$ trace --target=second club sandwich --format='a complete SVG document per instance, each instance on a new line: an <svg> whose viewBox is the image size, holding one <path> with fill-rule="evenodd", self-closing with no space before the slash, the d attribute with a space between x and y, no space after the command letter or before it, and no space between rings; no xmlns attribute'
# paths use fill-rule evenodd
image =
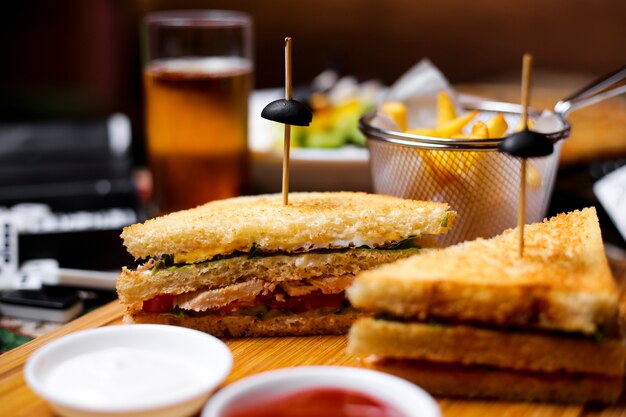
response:
<svg viewBox="0 0 626 417"><path fill-rule="evenodd" d="M358 320L349 332L349 353L366 357L365 364L399 375L415 382L434 394L470 397L493 397L503 399L584 402L590 401L611 402L616 401L621 392L626 355L618 308L619 295L606 259L595 209L588 208L525 227L525 249L523 259L518 256L518 231L510 230L492 239L467 242L431 253L424 253L360 274L348 292L349 299L355 307L374 313L375 317Z"/></svg>
<svg viewBox="0 0 626 417"><path fill-rule="evenodd" d="M146 262L135 270L124 268L118 279L117 288L119 299L127 308L124 321L134 323L158 323L180 325L227 337L321 334L342 334L360 313L350 306L344 293L357 273L411 255L432 244L433 236L446 232L456 216L445 203L424 202L362 193L336 192L331 193L291 193L288 206L283 205L281 195L241 197L211 202L196 208L174 213L125 228L122 234L123 241L131 255Z"/></svg>

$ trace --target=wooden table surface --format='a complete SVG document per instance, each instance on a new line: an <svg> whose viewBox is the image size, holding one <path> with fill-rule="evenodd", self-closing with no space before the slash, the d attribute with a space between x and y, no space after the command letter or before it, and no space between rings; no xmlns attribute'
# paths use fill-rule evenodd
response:
<svg viewBox="0 0 626 417"><path fill-rule="evenodd" d="M234 367L226 382L227 384L246 376L268 370L287 367L313 365L359 366L358 358L345 354L346 339L344 336L319 336L313 337L262 338L232 339L225 341L234 354ZM85 329L121 324L122 307L115 301L71 322L56 330L0 356L0 417L46 417L55 415L47 404L33 393L25 383L22 370L25 362L31 353L48 342L66 334ZM626 416L626 398L613 407L594 407L578 405L549 404L493 401L475 401L451 399L438 399L444 417L558 417L609 417ZM626 282L626 262L612 262L613 271L620 284Z"/></svg>

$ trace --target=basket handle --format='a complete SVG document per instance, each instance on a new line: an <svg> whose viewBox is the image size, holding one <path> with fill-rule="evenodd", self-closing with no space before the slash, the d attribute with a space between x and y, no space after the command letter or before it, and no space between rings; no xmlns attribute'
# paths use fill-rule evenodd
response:
<svg viewBox="0 0 626 417"><path fill-rule="evenodd" d="M571 111L577 109L590 105L626 92L626 65L616 71L599 79L568 97L558 102L554 107L554 111L564 117Z"/></svg>

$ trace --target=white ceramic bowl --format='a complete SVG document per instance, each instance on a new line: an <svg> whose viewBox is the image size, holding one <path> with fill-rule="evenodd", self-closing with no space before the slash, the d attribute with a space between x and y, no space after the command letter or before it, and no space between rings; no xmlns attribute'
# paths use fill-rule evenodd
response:
<svg viewBox="0 0 626 417"><path fill-rule="evenodd" d="M372 192L372 183L369 168L369 154L367 149L350 146L337 149L309 149L295 148L291 151L290 164L290 191L355 191ZM253 190L258 193L281 193L282 175L282 153L271 150L265 151L253 150L251 163Z"/></svg>
<svg viewBox="0 0 626 417"><path fill-rule="evenodd" d="M266 372L248 377L227 386L212 397L203 410L201 417L219 417L234 404L241 406L252 404L271 395L279 395L310 388L331 387L349 389L363 393L387 404L395 409L405 417L440 417L441 413L436 402L426 391L407 381L391 375L376 371L351 367L319 366L311 367L298 367Z"/></svg>
<svg viewBox="0 0 626 417"><path fill-rule="evenodd" d="M361 191L370 192L372 188L369 164L369 153L367 149L349 146L336 149L292 148L290 154L290 191ZM274 122L261 118L260 114L265 105L274 100L283 97L284 93L282 89L255 90L250 98L249 110L249 146L251 154L251 170L254 193L274 193L281 192L282 176L282 150L278 151L273 147L277 131L279 139L282 131Z"/></svg>
<svg viewBox="0 0 626 417"><path fill-rule="evenodd" d="M201 332L180 327L160 325L123 325L105 327L73 333L49 343L38 350L28 359L24 371L26 381L33 391L46 400L59 415L71 417L164 417L187 416L198 411L212 392L228 375L232 367L233 359L229 348L217 338ZM113 353L133 353L118 360L97 362L93 367L75 367L74 377L65 384L51 383L71 363L79 358L107 355ZM136 373L140 362L145 375L153 374L165 376L165 364L179 365L184 382L168 392L165 384L172 384L168 377L160 378L144 378ZM125 367L134 371L129 377L119 378L117 371L124 362L128 365L131 357L138 359ZM158 385L153 389L164 389L167 395L157 396L142 391L149 383ZM120 386L124 395L110 395L115 398L103 398L102 392L119 390ZM80 393L71 384L82 379L86 381L78 386ZM93 375L106 377L95 379ZM186 380L185 375L193 376Z"/></svg>

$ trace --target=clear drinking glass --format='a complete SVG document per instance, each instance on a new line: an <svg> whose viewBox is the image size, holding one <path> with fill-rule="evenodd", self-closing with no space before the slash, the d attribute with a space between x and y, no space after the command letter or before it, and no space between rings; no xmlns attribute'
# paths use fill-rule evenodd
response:
<svg viewBox="0 0 626 417"><path fill-rule="evenodd" d="M144 76L148 157L153 179L155 207L152 214L160 214L190 208L212 200L240 195L246 192L248 183L247 123L248 119L248 100L253 80L253 39L251 18L246 13L212 10L151 12L145 19L144 36Z"/></svg>

